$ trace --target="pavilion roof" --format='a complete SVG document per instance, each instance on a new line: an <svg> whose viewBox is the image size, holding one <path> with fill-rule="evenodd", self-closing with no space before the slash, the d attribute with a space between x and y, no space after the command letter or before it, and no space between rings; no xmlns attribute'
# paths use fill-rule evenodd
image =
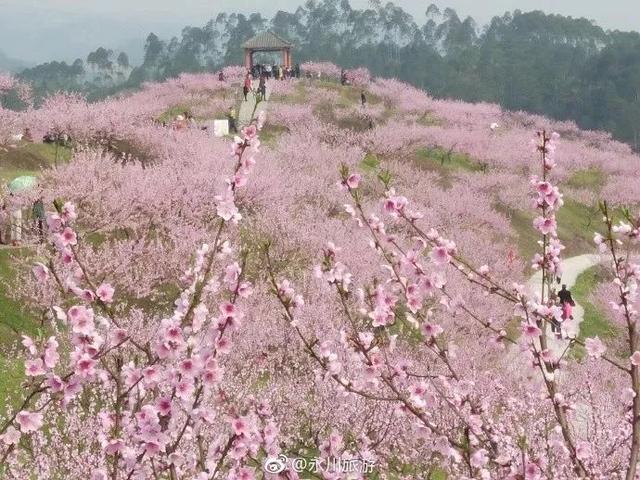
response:
<svg viewBox="0 0 640 480"><path fill-rule="evenodd" d="M271 31L265 31L248 40L243 44L243 48L254 49L279 49L293 47L292 43L285 40Z"/></svg>

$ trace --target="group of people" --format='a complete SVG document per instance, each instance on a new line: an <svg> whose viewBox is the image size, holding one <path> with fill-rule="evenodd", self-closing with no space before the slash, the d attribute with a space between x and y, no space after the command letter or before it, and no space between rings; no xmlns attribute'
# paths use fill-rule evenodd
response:
<svg viewBox="0 0 640 480"><path fill-rule="evenodd" d="M300 72L301 72L299 64L291 66L264 64L257 64L252 67L251 74L255 79L263 77L270 79L284 80L290 78L300 78Z"/></svg>
<svg viewBox="0 0 640 480"><path fill-rule="evenodd" d="M562 314L561 316L562 322L573 319L573 307L575 306L575 302L572 297L570 289L569 291L566 284L562 284L560 291L556 292L552 290L551 293L551 299L555 302L559 303L562 309ZM562 335L561 329L562 325L560 321L554 319L552 322L552 330L559 339ZM560 279L557 279L559 284Z"/></svg>
<svg viewBox="0 0 640 480"><path fill-rule="evenodd" d="M244 101L248 101L248 93L253 92L257 99L262 100L266 100L266 75L261 75L259 79L257 91L253 89L253 79L251 73L247 71L244 81L243 85L243 89Z"/></svg>
<svg viewBox="0 0 640 480"><path fill-rule="evenodd" d="M46 133L43 137L43 143L50 144L57 144L61 146L70 146L72 141L71 137L67 134L63 132L62 133L58 133L50 131Z"/></svg>
<svg viewBox="0 0 640 480"><path fill-rule="evenodd" d="M340 82L342 86L349 85L351 85L351 82L349 78L345 69L342 69L341 71Z"/></svg>
<svg viewBox="0 0 640 480"><path fill-rule="evenodd" d="M7 204L6 199L2 199L0 206L0 244L16 246L21 246L23 239L23 232L24 226L23 209L17 206L12 207ZM33 230L42 243L45 239L45 230L46 216L43 198L41 194L32 205L30 220ZM13 197L13 193L9 193L9 200Z"/></svg>
<svg viewBox="0 0 640 480"><path fill-rule="evenodd" d="M198 127L197 123L195 119L191 113L186 110L183 114L177 115L171 125L172 128L176 130L181 130L189 128L194 128Z"/></svg>
<svg viewBox="0 0 640 480"><path fill-rule="evenodd" d="M300 78L301 71L299 63L292 67L290 66L263 64L257 64L247 71L243 83L243 98L246 103L251 92L258 102L267 98L266 84L267 79L274 79L283 80L289 78ZM170 122L153 120L164 127L168 127L175 130L199 127L190 112L186 111L178 115ZM237 116L234 108L231 106L226 115L229 125L229 132L237 132ZM351 83L344 68L341 72L341 85L350 85ZM360 96L361 106L365 107L367 103L367 99L364 91L362 91ZM222 82L226 81L224 70L218 71L218 80ZM373 128L373 123L371 119L369 121L369 128ZM206 125L201 129L207 130ZM255 87L255 80L259 81Z"/></svg>
<svg viewBox="0 0 640 480"><path fill-rule="evenodd" d="M182 113L177 115L169 123L165 120L152 119L153 123L160 126L170 128L174 130L183 130L189 128L194 128L199 127L195 119L191 113L187 111Z"/></svg>

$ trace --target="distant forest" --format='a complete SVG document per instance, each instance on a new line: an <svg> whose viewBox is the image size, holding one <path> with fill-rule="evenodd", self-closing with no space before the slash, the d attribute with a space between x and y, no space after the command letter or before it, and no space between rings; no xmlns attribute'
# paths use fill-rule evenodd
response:
<svg viewBox="0 0 640 480"><path fill-rule="evenodd" d="M294 61L330 61L345 67L367 66L374 75L399 78L426 90L435 96L498 103L508 109L541 113L557 119L571 119L583 128L606 130L638 150L640 145L640 34L636 32L605 31L588 20L547 14L539 11L524 13L517 10L494 19L481 29L471 17L461 19L452 8L441 11L433 5L426 10L426 22L421 25L408 13L391 3L373 2L370 8L363 10L352 9L347 0L310 0L293 12L280 11L270 20L256 13L250 15L222 13L202 27L185 27L180 38L164 40L152 33L147 37L143 65L132 67L125 53L102 48L71 64L52 62L22 71L22 78L31 82L39 96L61 89L82 91L94 99L138 86L144 81L165 79L186 72L216 71L223 66L242 63L241 43L267 28L295 43Z"/></svg>

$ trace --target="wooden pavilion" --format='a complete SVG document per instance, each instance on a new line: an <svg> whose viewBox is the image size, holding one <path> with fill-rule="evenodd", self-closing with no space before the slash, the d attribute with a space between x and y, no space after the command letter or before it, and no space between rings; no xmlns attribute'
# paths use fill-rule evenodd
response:
<svg viewBox="0 0 640 480"><path fill-rule="evenodd" d="M256 52L281 52L282 58L282 65L286 68L292 67L292 59L291 52L293 45L271 31L266 31L255 36L247 41L242 45L245 53L245 65L247 69L251 71L254 64L252 55Z"/></svg>

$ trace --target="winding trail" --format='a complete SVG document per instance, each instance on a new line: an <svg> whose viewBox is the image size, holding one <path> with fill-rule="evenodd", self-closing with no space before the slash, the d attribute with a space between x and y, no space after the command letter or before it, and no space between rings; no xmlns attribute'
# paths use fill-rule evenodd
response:
<svg viewBox="0 0 640 480"><path fill-rule="evenodd" d="M604 258L600 255L594 254L584 254L563 260L561 263L562 275L562 279L561 283L566 285L569 290L574 286L578 277L587 270L603 262ZM582 306L577 303L573 309L573 319L564 321L562 325L563 332L570 338L574 338L578 336L580 329L580 325L584 319L584 310ZM548 335L548 342L551 350L557 355L561 355L565 350L569 343L569 339L557 339L552 335ZM530 278L527 285L533 293L540 292L541 286L542 272L539 271Z"/></svg>
<svg viewBox="0 0 640 480"><path fill-rule="evenodd" d="M584 319L584 308L576 302L572 312L574 319L564 321L562 325L563 339L558 339L551 332L547 332L547 345L556 358L562 358L570 344L569 338L576 338L580 332L580 325ZM596 254L584 254L562 260L561 265L562 275L561 284L565 284L569 290L574 286L579 276L589 269L605 261L605 256ZM574 419L572 426L575 437L582 437L588 433L593 413L592 409L584 402L575 403ZM541 286L542 272L536 272L529 280L527 285L532 293L540 292ZM532 371L527 372L527 369L521 369L520 373L532 380ZM508 356L515 355L513 351Z"/></svg>
<svg viewBox="0 0 640 480"><path fill-rule="evenodd" d="M540 384L540 388L543 388L541 382L540 371L527 361L528 356L522 354L530 347L518 341L518 345L511 345L505 356L505 367L510 369L515 378L528 383ZM570 343L569 337L575 338L579 335L580 325L584 319L584 308L576 303L573 309L573 320L563 321L562 328L565 338L559 339L551 332L550 326L546 326L547 345L557 359L565 355ZM561 284L566 284L569 290L574 286L579 276L589 269L601 263L605 260L604 256L592 254L585 254L565 259L561 262L562 274ZM573 424L574 434L585 435L591 422L591 410L583 403L578 403L574 414L575 416ZM532 294L540 294L542 273L537 271L527 282L527 287ZM539 341L536 341L538 350L540 347Z"/></svg>
<svg viewBox="0 0 640 480"><path fill-rule="evenodd" d="M584 318L584 308L576 303L573 309L573 320L563 321L562 328L565 338L559 339L552 333L549 324L546 328L547 347L557 359L565 354L570 343L569 337L578 337L580 330L580 325ZM528 345L519 340L517 345L510 345L505 356L505 366L513 370L513 375L517 377L522 381L533 382L540 382L539 371L527 361L528 356L522 354L529 349ZM566 284L569 290L574 286L578 277L587 270L601 263L605 258L599 255L585 254L565 259L560 263L563 272L561 284ZM527 282L527 286L531 294L540 294L542 273L537 271ZM537 349L541 348L538 340L536 340Z"/></svg>

